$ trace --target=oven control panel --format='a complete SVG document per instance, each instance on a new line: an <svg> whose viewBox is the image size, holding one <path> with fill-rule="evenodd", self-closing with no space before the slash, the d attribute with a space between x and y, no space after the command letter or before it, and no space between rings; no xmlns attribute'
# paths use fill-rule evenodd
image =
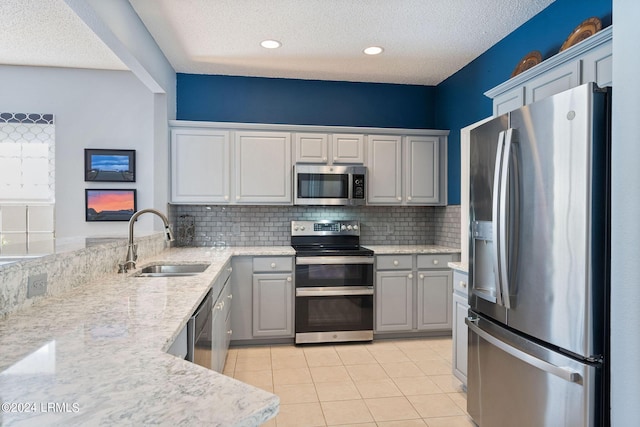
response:
<svg viewBox="0 0 640 427"><path fill-rule="evenodd" d="M336 235L352 235L359 236L360 232L360 225L359 221L343 220L339 221L324 220L320 221L291 221L291 236Z"/></svg>

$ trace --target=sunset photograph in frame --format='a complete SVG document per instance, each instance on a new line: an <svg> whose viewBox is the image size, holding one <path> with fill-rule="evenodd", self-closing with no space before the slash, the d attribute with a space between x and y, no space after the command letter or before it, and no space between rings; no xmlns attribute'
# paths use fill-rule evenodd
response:
<svg viewBox="0 0 640 427"><path fill-rule="evenodd" d="M131 217L137 210L136 189L85 189L86 210L86 221L90 222L95 221L129 221Z"/></svg>

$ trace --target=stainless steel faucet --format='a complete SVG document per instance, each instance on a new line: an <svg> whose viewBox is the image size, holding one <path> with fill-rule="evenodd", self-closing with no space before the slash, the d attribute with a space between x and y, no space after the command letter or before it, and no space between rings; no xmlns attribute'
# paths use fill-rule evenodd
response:
<svg viewBox="0 0 640 427"><path fill-rule="evenodd" d="M170 228L168 219L164 214L157 210L150 208L143 209L133 214L129 221L129 235L127 255L125 262L119 265L119 273L126 273L129 267L136 268L137 252L137 244L134 244L134 225L137 218L144 213L152 213L161 218L164 224L167 241L173 241L174 239Z"/></svg>

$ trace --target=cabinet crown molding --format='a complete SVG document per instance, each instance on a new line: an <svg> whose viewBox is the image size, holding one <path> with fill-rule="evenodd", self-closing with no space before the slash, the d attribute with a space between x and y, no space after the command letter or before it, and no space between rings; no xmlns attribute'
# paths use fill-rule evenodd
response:
<svg viewBox="0 0 640 427"><path fill-rule="evenodd" d="M449 130L426 129L390 128L366 127L336 126L306 125L282 124L248 123L224 122L193 121L179 120L170 120L169 123L170 128L197 128L222 129L231 131L236 130L252 130L271 131L294 132L312 132L335 133L382 134L396 135L400 134L405 135L423 135L427 134L433 136L449 136Z"/></svg>

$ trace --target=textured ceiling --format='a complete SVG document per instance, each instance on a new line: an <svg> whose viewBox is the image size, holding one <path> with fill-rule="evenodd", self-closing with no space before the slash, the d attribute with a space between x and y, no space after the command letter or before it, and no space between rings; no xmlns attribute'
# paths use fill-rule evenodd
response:
<svg viewBox="0 0 640 427"><path fill-rule="evenodd" d="M128 69L119 59L62 0L0 0L0 21L2 25L0 40L0 64L102 69L125 70Z"/></svg>
<svg viewBox="0 0 640 427"><path fill-rule="evenodd" d="M177 72L204 74L215 74L435 85L463 67L516 28L550 4L554 0L128 0ZM86 68L123 69L127 68L62 0L0 0L3 29L0 39L0 63ZM260 47L259 42L268 38L279 40L283 45L280 49L268 50ZM380 56L365 56L361 50L370 45L381 45L385 50Z"/></svg>
<svg viewBox="0 0 640 427"><path fill-rule="evenodd" d="M129 0L177 72L205 74L221 74L332 80L402 83L435 85L457 71L552 2L552 0L249 0ZM283 45L280 49L268 50L260 47L259 43L266 38L279 40ZM361 50L370 45L384 46L384 53L374 57L364 55Z"/></svg>

